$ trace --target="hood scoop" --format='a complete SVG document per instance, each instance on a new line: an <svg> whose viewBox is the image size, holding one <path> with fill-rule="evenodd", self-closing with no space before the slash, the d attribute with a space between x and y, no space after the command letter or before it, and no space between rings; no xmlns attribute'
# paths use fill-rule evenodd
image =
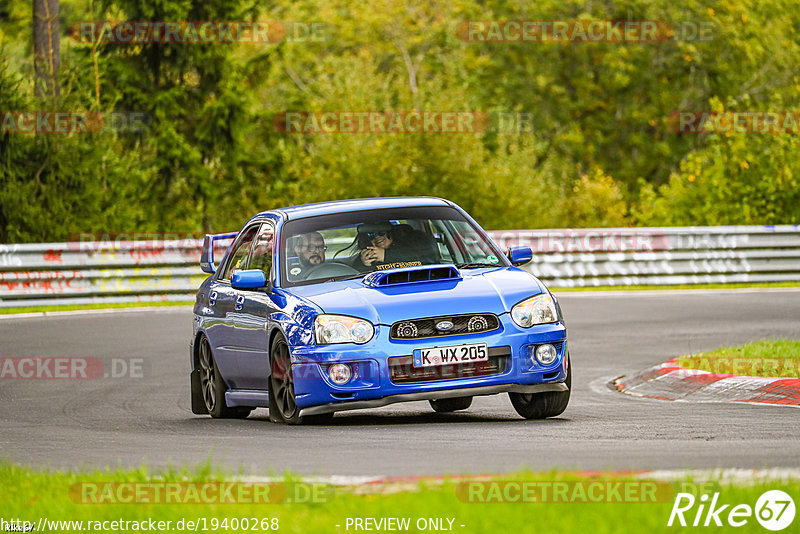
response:
<svg viewBox="0 0 800 534"><path fill-rule="evenodd" d="M377 271L370 273L364 277L363 284L368 287L379 288L400 285L422 283L434 281L453 281L462 280L462 277L458 270L452 265L428 265L424 266L417 266L409 268L396 268Z"/></svg>

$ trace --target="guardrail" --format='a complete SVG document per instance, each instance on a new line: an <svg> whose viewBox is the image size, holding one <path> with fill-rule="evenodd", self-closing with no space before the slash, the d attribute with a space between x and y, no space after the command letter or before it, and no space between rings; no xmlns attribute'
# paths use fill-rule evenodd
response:
<svg viewBox="0 0 800 534"><path fill-rule="evenodd" d="M768 226L696 227L495 231L488 232L500 247L529 246L533 249L533 261L524 267L552 287L568 287L792 281L800 281L800 225ZM206 276L199 268L202 239L188 239L177 241L103 241L39 244L0 245L0 307L123 302L185 301L193 299L195 290ZM222 257L220 249L214 256Z"/></svg>
<svg viewBox="0 0 800 534"><path fill-rule="evenodd" d="M508 231L490 232L494 240L504 249L510 246L530 246L534 251L533 261L524 267L553 287L567 287L725 283L800 281L800 225L768 226L690 227Z"/></svg>
<svg viewBox="0 0 800 534"><path fill-rule="evenodd" d="M194 298L194 292L207 275L200 270L199 261L203 239L186 239L173 241L148 240L134 241L103 241L31 244L0 245L0 308L57 304L74 304L126 302L188 301Z"/></svg>

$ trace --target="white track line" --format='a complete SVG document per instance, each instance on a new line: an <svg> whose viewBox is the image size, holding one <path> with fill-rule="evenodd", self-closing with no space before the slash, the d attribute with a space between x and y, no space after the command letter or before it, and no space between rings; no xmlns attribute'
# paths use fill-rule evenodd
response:
<svg viewBox="0 0 800 534"><path fill-rule="evenodd" d="M713 469L693 469L655 470L638 473L633 478L652 480L677 481L689 479L696 481L714 481L724 484L754 484L767 481L781 481L800 480L800 468L778 468L756 469L728 468L715 468ZM442 482L448 478L467 480L471 478L483 480L490 478L499 479L512 473L471 475L463 474L402 477L368 476L351 476L341 475L300 477L297 482L309 484L324 484L342 487L387 483L395 485L415 485L421 481ZM278 476L245 476L236 478L237 481L247 483L275 483L286 482L285 478ZM614 473L610 472L607 477L614 477Z"/></svg>
<svg viewBox="0 0 800 534"><path fill-rule="evenodd" d="M750 485L766 481L776 481L787 482L791 480L800 480L800 469L795 468L744 469L740 468L723 468L719 469L696 469L660 470L650 471L636 477L641 478L664 480L679 480L692 479L696 481L715 481L725 484Z"/></svg>

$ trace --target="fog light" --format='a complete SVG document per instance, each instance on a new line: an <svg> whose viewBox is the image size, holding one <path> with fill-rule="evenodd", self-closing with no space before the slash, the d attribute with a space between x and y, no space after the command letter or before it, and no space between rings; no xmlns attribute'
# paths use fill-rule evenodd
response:
<svg viewBox="0 0 800 534"><path fill-rule="evenodd" d="M329 377L335 384L340 385L346 384L350 380L352 376L352 372L350 366L346 364L339 364L330 365L329 372Z"/></svg>
<svg viewBox="0 0 800 534"><path fill-rule="evenodd" d="M557 352L555 348L552 344L543 344L545 345L540 345L536 348L535 357L542 365L547 366L551 364L556 360L557 356Z"/></svg>

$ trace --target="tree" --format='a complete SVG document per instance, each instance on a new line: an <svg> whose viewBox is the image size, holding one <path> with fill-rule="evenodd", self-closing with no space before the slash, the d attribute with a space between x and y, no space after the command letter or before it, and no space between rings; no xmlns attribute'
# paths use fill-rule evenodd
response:
<svg viewBox="0 0 800 534"><path fill-rule="evenodd" d="M49 98L54 99L60 95L60 90L58 79L61 60L60 47L59 0L33 0L33 34L36 95L40 98Z"/></svg>

